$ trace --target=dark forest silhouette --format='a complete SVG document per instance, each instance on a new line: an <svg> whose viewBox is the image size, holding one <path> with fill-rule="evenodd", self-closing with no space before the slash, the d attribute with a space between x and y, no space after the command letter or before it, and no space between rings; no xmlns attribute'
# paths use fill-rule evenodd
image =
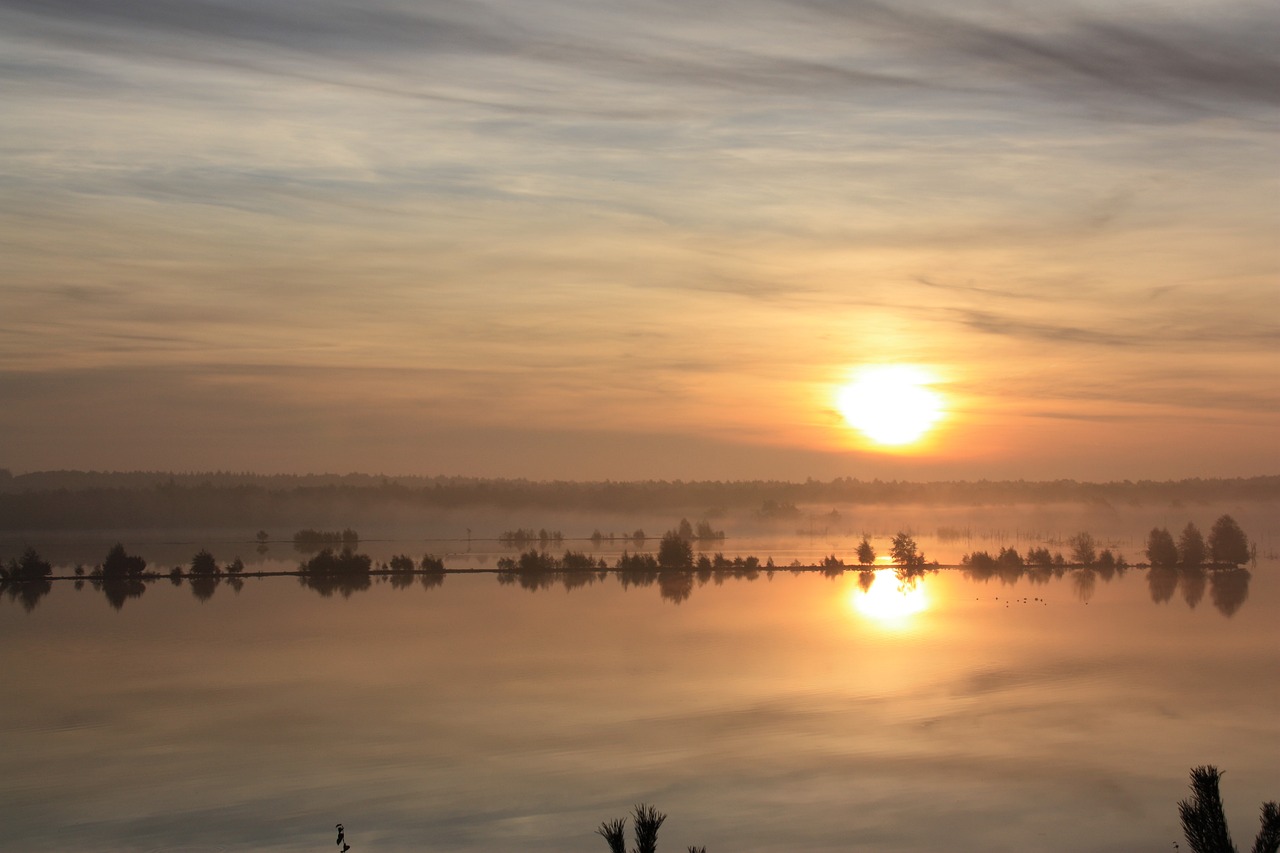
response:
<svg viewBox="0 0 1280 853"><path fill-rule="evenodd" d="M571 510L607 513L715 508L751 510L764 519L797 516L801 505L863 504L888 506L914 504L986 506L1072 504L1100 507L1225 504L1246 501L1280 502L1280 477L1091 483L1072 481L965 481L921 483L840 478L829 481L717 481L545 482L448 477L392 477L361 475L261 475L230 473L100 472L52 471L0 477L0 529L21 530L237 527L254 529L294 525L300 520L341 517L357 524L403 511L409 513L486 506L510 509Z"/></svg>

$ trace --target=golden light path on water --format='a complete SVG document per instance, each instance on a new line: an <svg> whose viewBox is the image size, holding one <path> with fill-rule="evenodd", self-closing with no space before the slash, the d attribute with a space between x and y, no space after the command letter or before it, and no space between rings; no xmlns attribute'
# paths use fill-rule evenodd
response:
<svg viewBox="0 0 1280 853"><path fill-rule="evenodd" d="M930 604L923 578L916 578L906 581L900 580L893 569L879 569L872 572L872 583L864 588L861 583L852 590L849 597L849 605L854 612L886 628L899 629L908 627L913 616L927 610Z"/></svg>

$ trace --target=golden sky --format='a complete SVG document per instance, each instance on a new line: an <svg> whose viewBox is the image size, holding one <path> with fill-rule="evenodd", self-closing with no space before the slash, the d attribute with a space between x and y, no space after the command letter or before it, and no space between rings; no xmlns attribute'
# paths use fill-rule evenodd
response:
<svg viewBox="0 0 1280 853"><path fill-rule="evenodd" d="M910 2L755 0L740 2L289 0L0 0L0 467L371 472L562 478L1167 478L1269 474L1280 471L1280 158L1280 9L1268 2ZM868 365L907 365L927 376L945 411L921 444L887 453L857 437L838 410L839 389Z"/></svg>

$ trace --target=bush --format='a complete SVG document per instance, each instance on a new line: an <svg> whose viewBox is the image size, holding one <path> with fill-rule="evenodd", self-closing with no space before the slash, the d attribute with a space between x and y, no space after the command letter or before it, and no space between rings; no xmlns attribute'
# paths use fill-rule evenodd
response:
<svg viewBox="0 0 1280 853"><path fill-rule="evenodd" d="M1002 566L1011 567L1020 567L1024 566L1024 560L1017 550L1013 548L1001 548L996 561Z"/></svg>
<svg viewBox="0 0 1280 853"><path fill-rule="evenodd" d="M657 559L658 564L664 568L691 568L693 564L693 552L689 539L681 536L679 532L673 530L668 532L662 537L659 547Z"/></svg>
<svg viewBox="0 0 1280 853"><path fill-rule="evenodd" d="M215 559L211 553L204 549L202 549L193 556L190 566L190 574L197 576L205 576L216 575L220 572Z"/></svg>
<svg viewBox="0 0 1280 853"><path fill-rule="evenodd" d="M1080 532L1070 539L1072 563L1086 567L1092 566L1097 559L1095 541L1092 535L1087 532Z"/></svg>
<svg viewBox="0 0 1280 853"><path fill-rule="evenodd" d="M1026 564L1044 568L1053 566L1053 557L1047 548L1041 547L1029 549L1026 556Z"/></svg>
<svg viewBox="0 0 1280 853"><path fill-rule="evenodd" d="M372 568L372 560L368 555L358 554L346 549L337 554L330 548L325 548L300 566L300 572L306 575L326 576L331 575L369 575Z"/></svg>
<svg viewBox="0 0 1280 853"><path fill-rule="evenodd" d="M592 557L582 552L567 550L561 560L560 565L561 569L567 571L590 571L596 569L596 564Z"/></svg>
<svg viewBox="0 0 1280 853"><path fill-rule="evenodd" d="M923 566L926 561L925 555L917 550L917 544L911 536L905 532L900 532L892 539L891 555L895 564L901 566Z"/></svg>
<svg viewBox="0 0 1280 853"><path fill-rule="evenodd" d="M962 557L962 564L981 569L991 569L997 567L999 561L990 555L987 551L976 551Z"/></svg>
<svg viewBox="0 0 1280 853"><path fill-rule="evenodd" d="M6 574L9 580L16 581L35 581L42 580L52 574L52 565L46 561L32 548L27 548L19 560L10 559Z"/></svg>
<svg viewBox="0 0 1280 853"><path fill-rule="evenodd" d="M110 580L141 576L146 567L146 561L139 556L128 554L122 544L118 543L109 550L107 556L102 565L100 574L102 578Z"/></svg>

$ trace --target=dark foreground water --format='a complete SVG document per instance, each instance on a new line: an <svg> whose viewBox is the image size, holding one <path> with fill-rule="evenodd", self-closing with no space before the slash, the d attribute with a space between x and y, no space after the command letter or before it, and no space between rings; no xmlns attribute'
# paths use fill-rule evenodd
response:
<svg viewBox="0 0 1280 853"><path fill-rule="evenodd" d="M30 851L331 851L334 824L344 822L352 851L605 851L593 828L644 800L671 814L659 838L664 852L704 843L712 853L759 851L1169 851L1181 839L1176 808L1192 765L1213 762L1226 770L1223 789L1236 841L1248 849L1262 799L1280 799L1280 564L1265 560L1247 577L1155 577L1140 569L1110 578L1069 571L1059 577L977 578L947 570L902 585L891 571L825 577L814 573L622 585L618 577L530 590L488 574L448 575L441 585L378 583L354 595L325 597L289 578L248 579L238 592L223 583L204 599L163 580L115 609L96 591L61 582L29 612L18 599L0 602L0 825L7 849Z"/></svg>

